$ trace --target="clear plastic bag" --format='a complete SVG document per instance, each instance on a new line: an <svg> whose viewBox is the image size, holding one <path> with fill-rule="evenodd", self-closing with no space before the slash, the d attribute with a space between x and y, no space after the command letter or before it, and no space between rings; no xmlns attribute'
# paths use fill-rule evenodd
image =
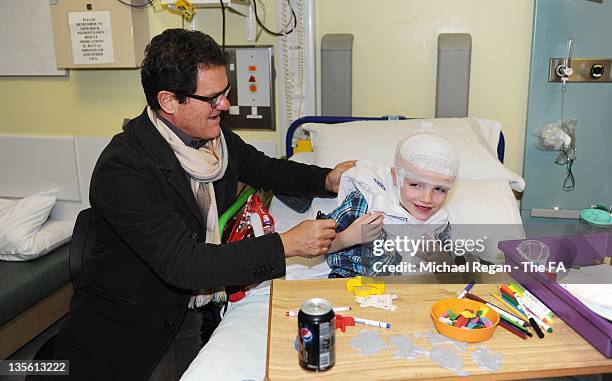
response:
<svg viewBox="0 0 612 381"><path fill-rule="evenodd" d="M566 166L567 172L567 176L563 184L564 191L570 191L574 189L575 181L572 171L572 165L576 157L576 137L575 132L577 121L575 120L561 119L561 120L551 123L541 128L535 132L535 136L540 140L536 143L536 147L541 150L554 151L561 151L555 160L555 164Z"/></svg>
<svg viewBox="0 0 612 381"><path fill-rule="evenodd" d="M576 143L575 132L577 121L574 120L563 119L549 124L536 131L535 135L540 140L536 143L536 147L541 150L558 151L563 151L567 154L567 159L571 159L575 158L575 149Z"/></svg>

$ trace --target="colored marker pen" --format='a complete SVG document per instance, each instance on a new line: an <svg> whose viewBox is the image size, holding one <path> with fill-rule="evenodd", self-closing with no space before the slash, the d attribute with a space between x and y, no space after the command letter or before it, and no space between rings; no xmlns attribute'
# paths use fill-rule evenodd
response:
<svg viewBox="0 0 612 381"><path fill-rule="evenodd" d="M529 337L523 332L517 328L506 322L502 320L500 320L499 325L500 326L504 328L513 334L525 340Z"/></svg>
<svg viewBox="0 0 612 381"><path fill-rule="evenodd" d="M462 292L458 295L457 299L463 299L468 292L472 289L476 281L472 280L466 286Z"/></svg>
<svg viewBox="0 0 612 381"><path fill-rule="evenodd" d="M523 299L520 297L518 297L517 301L526 313L527 317L531 320L533 319L537 324L541 328L549 333L553 333L553 329L550 326L543 322L541 318L535 314L533 312L529 307L523 303Z"/></svg>
<svg viewBox="0 0 612 381"><path fill-rule="evenodd" d="M539 319L546 323L550 323L549 316L537 305L533 303L528 299L523 296L523 297L518 296L521 300L521 304L525 307L523 308L529 309L532 314Z"/></svg>
<svg viewBox="0 0 612 381"><path fill-rule="evenodd" d="M335 313L340 312L349 311L353 308L349 306L340 306L342 307L337 307L333 308L333 310ZM294 317L298 316L299 310L288 310L290 311L286 311L286 316L289 317Z"/></svg>
<svg viewBox="0 0 612 381"><path fill-rule="evenodd" d="M390 328L390 323L382 322L366 319L365 319L354 317L355 324L356 323L363 324L365 325L383 328Z"/></svg>
<svg viewBox="0 0 612 381"><path fill-rule="evenodd" d="M525 301L525 299L536 305L543 310L546 316L552 318L554 315L552 311L543 303L538 299L535 296L522 286L515 282L511 282L509 287L514 287L519 292L517 292Z"/></svg>

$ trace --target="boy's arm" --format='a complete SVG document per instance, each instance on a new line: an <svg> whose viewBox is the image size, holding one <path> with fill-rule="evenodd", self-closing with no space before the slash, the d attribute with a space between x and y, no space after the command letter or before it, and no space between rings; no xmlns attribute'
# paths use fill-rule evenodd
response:
<svg viewBox="0 0 612 381"><path fill-rule="evenodd" d="M333 253L355 245L373 241L376 237L382 228L382 213L378 212L374 214L367 213L368 207L366 199L359 191L355 190L347 195L341 204L324 218L334 219L337 224L336 230L337 234L330 247L327 253Z"/></svg>
<svg viewBox="0 0 612 381"><path fill-rule="evenodd" d="M331 253L353 246L371 242L378 237L383 227L383 216L382 212L369 212L356 219L356 220L344 230L337 234L330 247L328 252Z"/></svg>

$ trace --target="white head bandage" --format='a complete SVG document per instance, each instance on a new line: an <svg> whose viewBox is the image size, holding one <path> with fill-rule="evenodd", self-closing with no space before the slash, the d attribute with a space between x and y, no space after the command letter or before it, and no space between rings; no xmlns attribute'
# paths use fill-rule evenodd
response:
<svg viewBox="0 0 612 381"><path fill-rule="evenodd" d="M402 187L405 178L413 181L437 185L447 188L451 187L458 173L459 159L457 152L453 145L446 139L436 134L419 132L415 134L411 135L399 142L396 149L394 165L397 175L397 181L398 189Z"/></svg>

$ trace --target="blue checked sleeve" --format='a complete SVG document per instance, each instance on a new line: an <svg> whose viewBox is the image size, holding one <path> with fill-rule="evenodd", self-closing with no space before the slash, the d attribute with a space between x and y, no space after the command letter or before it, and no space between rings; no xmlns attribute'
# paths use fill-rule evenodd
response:
<svg viewBox="0 0 612 381"><path fill-rule="evenodd" d="M373 270L374 263L389 264L397 262L398 258L394 253L389 255L377 256L372 255L372 244L365 244L346 248L337 252L328 254L326 257L327 262L331 269L330 278L347 277L352 277L360 275L370 276L379 275L389 275L377 273ZM334 219L337 224L336 232L340 232L344 230L359 217L365 214L368 209L368 204L364 196L359 191L355 191L347 195L343 203L330 213L325 218Z"/></svg>

